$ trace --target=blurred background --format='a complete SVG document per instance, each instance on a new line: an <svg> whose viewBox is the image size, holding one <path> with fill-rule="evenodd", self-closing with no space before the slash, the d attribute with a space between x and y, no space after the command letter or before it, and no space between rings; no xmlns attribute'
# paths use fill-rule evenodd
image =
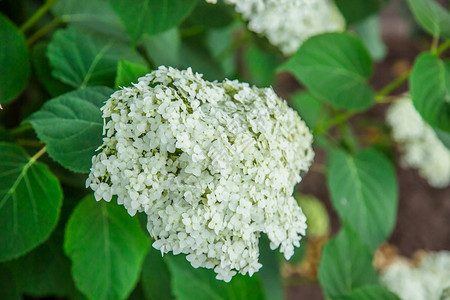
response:
<svg viewBox="0 0 450 300"><path fill-rule="evenodd" d="M395 160L399 185L399 204L397 221L394 231L386 244L381 247L375 258L376 269L381 269L399 255L404 256L413 260L418 260L426 251L450 250L450 187L439 189L431 187L414 169L405 169L400 166L398 149L385 148L385 153ZM379 14L380 38L373 49L377 49L378 60L375 64L374 75L370 83L375 89L379 89L411 69L415 58L419 53L430 48L431 38L417 26L407 6L406 1L394 0ZM303 262L292 268L285 269L284 276L290 276L286 279L288 299L309 299L314 300L325 299L317 282L317 267L320 257L320 250L324 243L320 239L312 244L311 251L304 258L308 263ZM316 155L314 165L297 188L300 193L314 196L325 204L330 220L331 235L336 234L340 227L339 219L331 204L326 184L326 178L321 167L326 163L324 153L316 147ZM373 125L383 123L388 103L375 106L364 114L352 118L351 122L356 133L362 141L384 147L387 139L388 127L384 133ZM291 93L301 89L297 82L286 74L282 74L278 77L276 90L287 99ZM409 89L406 82L395 91L394 95L403 93Z"/></svg>

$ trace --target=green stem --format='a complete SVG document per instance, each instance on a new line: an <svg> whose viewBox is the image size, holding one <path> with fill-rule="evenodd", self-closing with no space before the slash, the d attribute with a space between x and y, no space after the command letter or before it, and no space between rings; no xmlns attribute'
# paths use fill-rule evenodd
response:
<svg viewBox="0 0 450 300"><path fill-rule="evenodd" d="M45 146L37 152L32 158L31 156L30 162L34 162L36 161L46 152L47 146Z"/></svg>
<svg viewBox="0 0 450 300"><path fill-rule="evenodd" d="M377 103L391 103L393 102L401 96L399 95L394 95L390 96L386 96L377 100Z"/></svg>
<svg viewBox="0 0 450 300"><path fill-rule="evenodd" d="M354 153L357 147L357 146L353 140L352 142L350 125L345 121L338 124L340 130L341 136L340 140L343 147L351 153Z"/></svg>
<svg viewBox="0 0 450 300"><path fill-rule="evenodd" d="M382 102L385 96L389 95L390 93L407 81L410 75L411 71L408 71L408 72L402 75L390 83L388 84L383 88L376 94L376 102Z"/></svg>
<svg viewBox="0 0 450 300"><path fill-rule="evenodd" d="M437 56L439 56L445 51L449 48L450 48L450 40L448 40L442 44L437 48L436 52L435 52Z"/></svg>
<svg viewBox="0 0 450 300"><path fill-rule="evenodd" d="M19 145L31 147L41 147L45 146L45 144L39 141L31 140L21 139L17 139L16 141Z"/></svg>
<svg viewBox="0 0 450 300"><path fill-rule="evenodd" d="M438 46L439 41L439 37L438 35L434 35L432 41L430 51L431 52L434 54L435 54Z"/></svg>
<svg viewBox="0 0 450 300"><path fill-rule="evenodd" d="M17 135L32 129L32 127L30 123L23 123L16 127L10 130L10 134L13 135Z"/></svg>
<svg viewBox="0 0 450 300"><path fill-rule="evenodd" d="M316 134L320 134L337 125L340 124L348 119L356 113L352 111L348 111L337 115L332 119L325 123L324 125L316 127L313 131Z"/></svg>
<svg viewBox="0 0 450 300"><path fill-rule="evenodd" d="M40 28L40 29L27 39L27 42L29 46L33 44L47 33L56 27L63 23L62 19L58 18L56 18L51 21L51 22Z"/></svg>
<svg viewBox="0 0 450 300"><path fill-rule="evenodd" d="M180 31L180 36L181 38L185 38L197 35L205 31L205 29L200 26L193 26L188 28L182 29Z"/></svg>
<svg viewBox="0 0 450 300"><path fill-rule="evenodd" d="M59 0L47 0L45 4L40 7L21 27L20 29L22 33L23 33L30 28L38 21L42 18L41 17Z"/></svg>

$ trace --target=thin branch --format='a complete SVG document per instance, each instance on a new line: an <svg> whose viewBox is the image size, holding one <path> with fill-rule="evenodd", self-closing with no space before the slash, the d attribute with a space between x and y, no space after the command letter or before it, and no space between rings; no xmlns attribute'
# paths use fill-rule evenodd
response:
<svg viewBox="0 0 450 300"><path fill-rule="evenodd" d="M23 33L30 28L38 21L42 18L42 16L59 0L47 0L45 4L40 7L21 27L20 30Z"/></svg>

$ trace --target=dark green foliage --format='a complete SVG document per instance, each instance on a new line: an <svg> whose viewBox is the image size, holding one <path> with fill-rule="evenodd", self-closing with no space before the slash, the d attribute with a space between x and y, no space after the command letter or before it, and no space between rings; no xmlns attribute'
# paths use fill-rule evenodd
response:
<svg viewBox="0 0 450 300"><path fill-rule="evenodd" d="M299 81L305 85L314 96L338 108L343 108L357 110L365 110L373 104L374 100L374 92L367 82L372 72L372 62L370 56L359 39L354 36L347 33L329 33L314 37L308 40L302 45L294 56L282 66L282 69L291 72Z"/></svg>
<svg viewBox="0 0 450 300"><path fill-rule="evenodd" d="M24 36L18 29L7 17L0 13L0 64L1 68L0 77L0 103L5 104L15 99L24 89L27 85L30 71L28 50Z"/></svg>
<svg viewBox="0 0 450 300"><path fill-rule="evenodd" d="M24 254L45 241L54 229L58 220L62 197L62 192L58 180L43 163L36 162L36 158L30 158L25 151L15 144L0 142L0 261L8 260Z"/></svg>

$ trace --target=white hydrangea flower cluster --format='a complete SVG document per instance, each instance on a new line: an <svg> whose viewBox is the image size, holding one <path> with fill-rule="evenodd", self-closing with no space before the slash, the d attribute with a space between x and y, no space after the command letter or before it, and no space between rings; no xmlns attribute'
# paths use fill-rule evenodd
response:
<svg viewBox="0 0 450 300"><path fill-rule="evenodd" d="M334 1L326 0L225 0L225 3L235 6L236 11L240 13L248 22L249 29L255 32L266 36L271 43L279 48L286 55L290 55L294 53L305 40L312 36L327 32L342 31L345 27L345 23L344 19L336 7ZM218 0L205 0L210 3L216 3Z"/></svg>
<svg viewBox="0 0 450 300"><path fill-rule="evenodd" d="M415 109L409 96L405 96L395 101L390 107L386 115L387 122L392 128L393 139L399 144L403 153L401 162L403 166L408 167L417 168L420 175L426 179L431 186L441 188L448 186L450 183L450 152L437 137L435 133L431 127L425 123L419 114Z"/></svg>
<svg viewBox="0 0 450 300"><path fill-rule="evenodd" d="M433 253L425 257L418 267L413 267L403 260L399 260L390 265L381 273L381 282L390 290L398 295L402 300L438 300L449 299L445 295L450 287L450 251L442 251Z"/></svg>
<svg viewBox="0 0 450 300"><path fill-rule="evenodd" d="M123 204L131 216L142 210L148 215L148 231L155 240L153 246L164 254L171 251L175 254L185 253L192 266L214 269L218 278L228 282L236 272L251 275L260 268L258 242L261 232L268 234L272 249L279 247L286 258L291 257L306 229L306 218L292 195L294 185L301 180L299 172L308 170L313 158L312 136L305 124L293 110L269 88L258 88L236 81L210 82L203 80L201 75L189 69L181 71L173 68L161 67L139 79L138 83L115 92L102 108L105 123L103 144L100 153L93 157L91 171L86 184L94 190L96 199L110 201L113 195L118 195L118 204Z"/></svg>

